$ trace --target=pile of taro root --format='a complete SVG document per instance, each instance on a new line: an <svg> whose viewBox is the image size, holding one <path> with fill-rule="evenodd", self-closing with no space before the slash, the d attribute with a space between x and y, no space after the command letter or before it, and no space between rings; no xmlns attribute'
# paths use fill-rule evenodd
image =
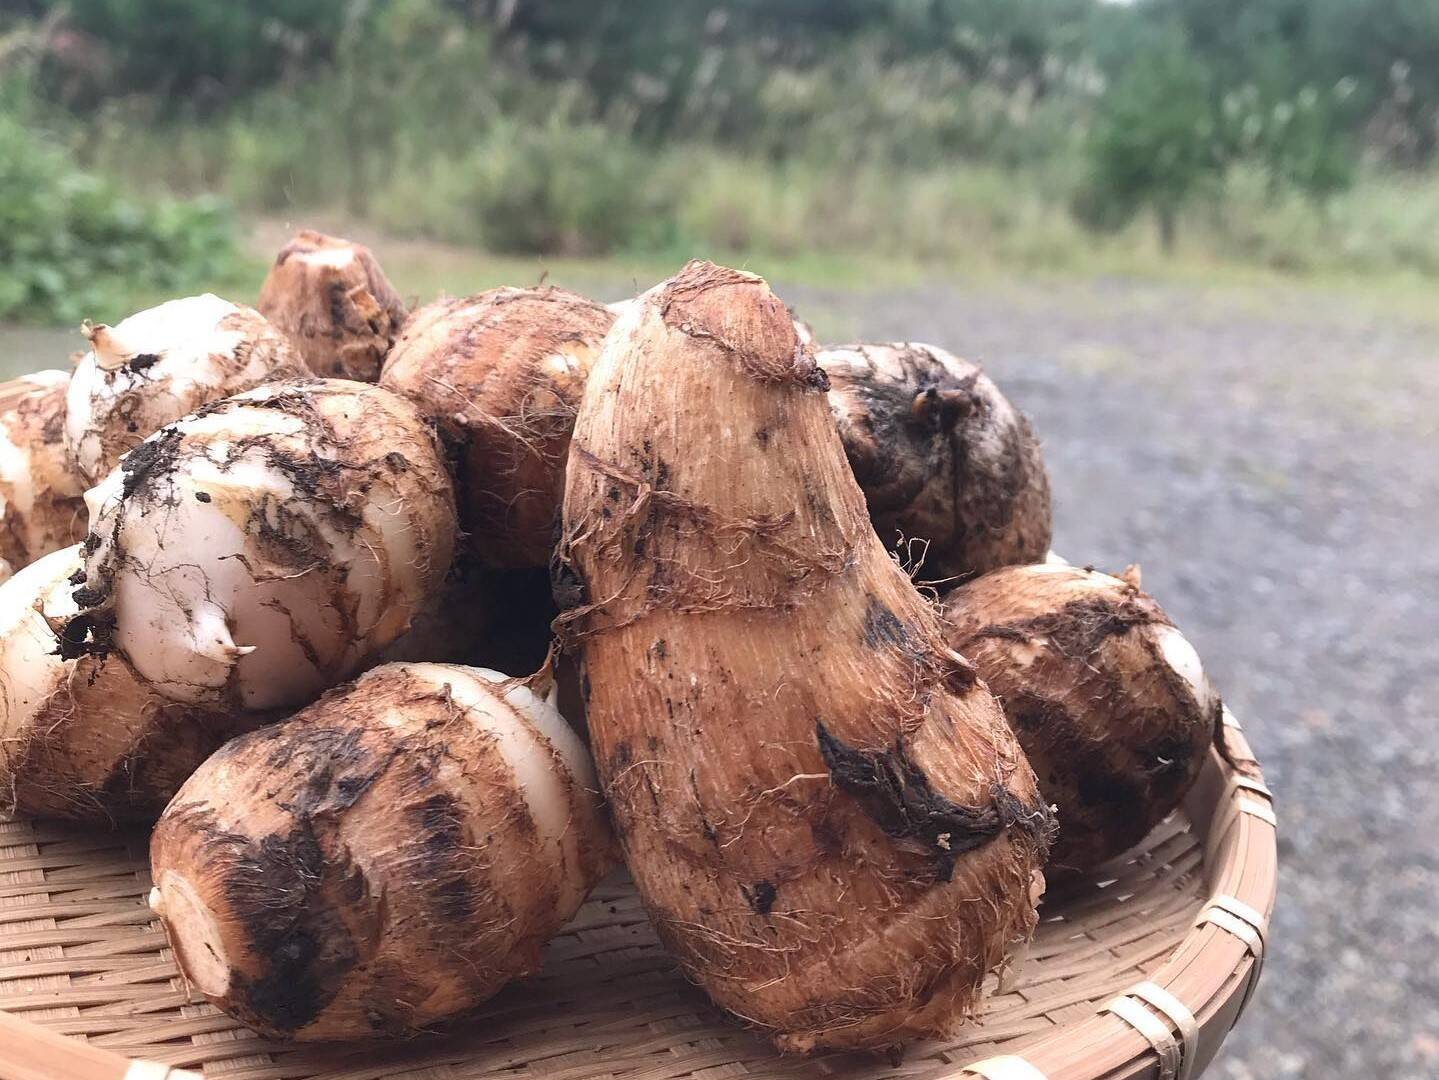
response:
<svg viewBox="0 0 1439 1080"><path fill-rule="evenodd" d="M985 978L1031 935L1046 883L1086 875L1135 844L1180 802L1216 741L1222 707L1191 647L1129 569L1113 577L1051 555L1050 490L1036 434L980 367L931 344L822 344L760 277L697 260L634 299L606 305L556 287L501 288L410 309L365 247L306 230L278 254L253 309L209 294L173 300L110 325L89 325L72 371L44 371L13 385L0 433L0 615L0 795L10 811L113 825L151 823L152 904L188 983L228 1014L267 1035L313 1041L410 1034L474 1010L509 981L538 971L543 950L605 874L625 862L664 947L721 1009L789 1051L878 1048L951 1033L976 1015Z"/></svg>

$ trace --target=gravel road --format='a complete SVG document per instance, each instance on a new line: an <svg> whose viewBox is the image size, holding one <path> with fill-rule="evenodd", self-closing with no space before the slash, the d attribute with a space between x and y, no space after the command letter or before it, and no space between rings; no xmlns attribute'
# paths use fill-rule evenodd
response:
<svg viewBox="0 0 1439 1080"><path fill-rule="evenodd" d="M1439 652L1439 364L1439 326L1384 317L1342 298L1304 291L1225 291L1115 283L1061 286L936 286L892 292L780 289L827 339L927 339L984 362L1043 435L1057 499L1057 549L1073 560L1115 569L1138 560L1147 586L1187 631L1248 732L1280 801L1282 881L1263 987L1210 1075L1239 1080L1347 1075L1426 1080L1439 1076ZM75 336L0 334L0 367L24 369L26 352L62 364Z"/></svg>

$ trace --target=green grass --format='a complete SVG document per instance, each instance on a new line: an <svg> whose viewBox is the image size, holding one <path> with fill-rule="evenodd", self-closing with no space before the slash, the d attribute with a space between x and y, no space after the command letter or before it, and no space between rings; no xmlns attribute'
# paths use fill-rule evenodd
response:
<svg viewBox="0 0 1439 1080"><path fill-rule="evenodd" d="M848 292L913 287L935 280L990 290L1017 284L1051 285L1058 289L1111 278L1134 283L1135 296L1118 295L1111 302L1125 306L1138 302L1145 284L1182 286L1219 309L1271 310L1287 297L1329 296L1338 307L1439 325L1439 280L1414 269L1348 270L1334 265L1301 273L1221 256L1197 244L1183 246L1174 258L1165 257L1138 238L1131 245L1095 245L1052 261L1015 260L982 248L966 258L863 255L826 251L785 254L729 251L699 244L693 249L594 256L502 255L474 248L399 237L331 215L296 214L283 223L267 219L246 229L241 255L221 274L195 280L188 292L212 291L240 302L253 303L270 258L293 229L308 225L371 242L396 287L407 298L420 304L443 294L462 295L501 285L555 284L608 300L640 292L673 273L689 257L708 257L757 272L778 283L803 286L836 296L831 310L805 312L813 321L833 327L836 334L848 333L841 295ZM117 283L104 308L85 313L91 319L111 322L171 297L173 292L152 286Z"/></svg>

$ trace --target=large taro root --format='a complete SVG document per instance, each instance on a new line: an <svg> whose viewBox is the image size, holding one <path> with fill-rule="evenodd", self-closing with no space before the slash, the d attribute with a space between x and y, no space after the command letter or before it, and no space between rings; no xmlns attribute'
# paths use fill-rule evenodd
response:
<svg viewBox="0 0 1439 1080"><path fill-rule="evenodd" d="M128 455L107 479L87 493L91 525L71 633L76 650L121 654L145 679L176 700L258 709L295 707L358 671L365 662L404 633L444 581L455 543L455 514L450 484L435 434L411 403L380 387L343 380L312 380L266 386L214 404L156 433Z"/></svg>
<svg viewBox="0 0 1439 1080"><path fill-rule="evenodd" d="M407 305L393 288L371 251L363 245L308 229L300 232L281 250L262 285L257 304L258 311L291 340L310 370L318 376L376 382L384 360L407 318Z"/></svg>
<svg viewBox="0 0 1439 1080"><path fill-rule="evenodd" d="M0 418L0 558L19 569L43 555L73 544L84 535L87 521L82 495L85 486L71 463L64 441L65 402L70 375L62 371L42 371L18 380L24 389L14 397L13 404Z"/></svg>
<svg viewBox="0 0 1439 1080"><path fill-rule="evenodd" d="M1197 777L1221 721L1221 700L1205 676L1197 653L1151 597L1141 591L1133 574L1126 580L1073 566L1050 564L1000 569L958 588L947 596L943 610L948 644L971 659L1002 706L1037 775L1043 795L1058 806L1059 832L1049 863L1054 873L1086 871L1136 844L1181 801Z"/></svg>
<svg viewBox="0 0 1439 1080"><path fill-rule="evenodd" d="M570 434L591 363L615 316L603 305L558 288L498 288L469 298L440 300L415 312L385 365L381 384L410 397L438 421L454 451L461 522L476 556L485 566L509 569L546 566L552 549Z"/></svg>
<svg viewBox="0 0 1439 1080"><path fill-rule="evenodd" d="M433 664L389 664L329 694L288 721L230 743L201 767L170 804L152 835L153 908L162 916L180 967L192 984L223 1010L267 1035L313 1040L411 1034L482 1003L511 979L538 970L541 946L572 916L611 863L613 847L586 751L558 713L523 685L490 670Z"/></svg>
<svg viewBox="0 0 1439 1080"><path fill-rule="evenodd" d="M582 652L589 727L598 768L634 878L660 936L688 974L728 1011L773 1035L783 1049L887 1046L913 1036L949 1034L976 1010L984 977L1032 929L1051 817L1003 714L968 662L944 645L937 614L888 555L870 523L825 401L826 380L782 304L759 277L696 261L630 306L607 340L579 411L569 461L555 583L562 634Z"/></svg>
<svg viewBox="0 0 1439 1080"><path fill-rule="evenodd" d="M830 380L829 400L848 457L864 494L877 532L888 546L900 547L907 561L924 555L917 576L941 582L974 575L1001 566L1043 560L1051 540L1050 489L1038 442L1025 416L1013 407L980 367L928 344L897 343L837 346L819 352L818 361Z"/></svg>
<svg viewBox="0 0 1439 1080"><path fill-rule="evenodd" d="M162 427L209 403L269 382L298 377L306 371L287 339L255 310L206 294L166 302L128 317L113 327L85 324L84 331L92 349L79 360L68 388L64 437L73 463L87 484L96 484L118 464L119 458Z"/></svg>

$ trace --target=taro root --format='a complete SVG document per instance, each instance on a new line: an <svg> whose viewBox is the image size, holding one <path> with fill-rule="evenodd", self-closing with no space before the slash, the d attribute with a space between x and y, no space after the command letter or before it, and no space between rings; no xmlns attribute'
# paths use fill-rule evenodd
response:
<svg viewBox="0 0 1439 1080"><path fill-rule="evenodd" d="M943 607L948 644L971 660L1003 708L1036 773L1044 796L1058 807L1059 833L1049 861L1052 872L1085 872L1134 845L1177 806L1195 780L1219 729L1222 703L1204 673L1197 654L1153 599L1139 589L1136 571L1122 579L1078 567L1052 564L998 569L950 592Z"/></svg>
<svg viewBox="0 0 1439 1080"><path fill-rule="evenodd" d="M85 534L86 516L82 497L84 484L70 462L64 441L65 404L70 375L63 371L42 371L19 380L24 390L15 396L13 405L0 418L0 559L21 568L41 556L77 542Z"/></svg>
<svg viewBox="0 0 1439 1080"><path fill-rule="evenodd" d="M70 578L81 566L79 545L44 555L0 587L0 807L43 816L95 820L152 820L200 763L229 738L259 723L263 717L175 703L154 692L119 656L67 658L58 630L75 612Z"/></svg>
<svg viewBox="0 0 1439 1080"><path fill-rule="evenodd" d="M261 287L257 305L259 312L290 339L311 371L320 376L376 382L386 355L405 322L408 310L368 247L307 229L300 232L281 250Z"/></svg>
<svg viewBox="0 0 1439 1080"><path fill-rule="evenodd" d="M86 494L92 530L85 543L85 575L75 595L82 609L71 623L74 646L101 655L117 651L156 689L178 700L260 709L295 707L358 671L365 661L399 637L445 579L455 541L455 517L451 490L437 439L412 404L383 388L344 380L316 380L263 387L209 406L158 432L126 457L112 474Z"/></svg>
<svg viewBox="0 0 1439 1080"><path fill-rule="evenodd" d="M572 916L612 861L612 846L586 751L558 713L523 685L490 670L431 664L390 664L328 694L289 721L233 741L202 766L173 800L152 834L152 906L163 920L180 967L191 984L224 1011L266 1035L314 1040L409 1034L477 1006L513 978L538 970L542 945Z"/></svg>
<svg viewBox="0 0 1439 1080"><path fill-rule="evenodd" d="M503 568L545 567L552 549L566 456L575 413L592 360L615 317L605 306L565 290L550 288L499 288L464 299L443 299L416 311L393 350L381 376L382 385L409 396L439 422L455 453L461 525L470 536L472 549L484 565Z"/></svg>
<svg viewBox="0 0 1439 1080"><path fill-rule="evenodd" d="M817 358L830 380L829 400L847 455L864 494L875 529L886 544L912 558L923 550L922 578L938 581L979 574L1000 566L1041 561L1051 539L1050 489L1038 442L1023 414L1016 410L978 366L928 344L898 343L849 345L822 350Z"/></svg>
<svg viewBox="0 0 1439 1080"><path fill-rule="evenodd" d="M554 581L562 636L582 652L591 744L628 862L656 929L686 973L728 1011L773 1035L782 1049L889 1046L910 1037L948 1034L975 1012L985 975L1032 929L1051 817L1000 709L966 660L944 645L939 618L876 538L826 404L826 379L783 306L759 277L695 261L630 307L607 339L579 411L570 457Z"/></svg>
<svg viewBox="0 0 1439 1080"><path fill-rule="evenodd" d="M83 331L92 348L78 363L67 393L65 440L74 465L87 484L97 483L117 465L119 458L157 430L208 403L270 382L306 374L302 363L287 339L255 310L206 294L167 302L128 317L115 326L85 324Z"/></svg>

